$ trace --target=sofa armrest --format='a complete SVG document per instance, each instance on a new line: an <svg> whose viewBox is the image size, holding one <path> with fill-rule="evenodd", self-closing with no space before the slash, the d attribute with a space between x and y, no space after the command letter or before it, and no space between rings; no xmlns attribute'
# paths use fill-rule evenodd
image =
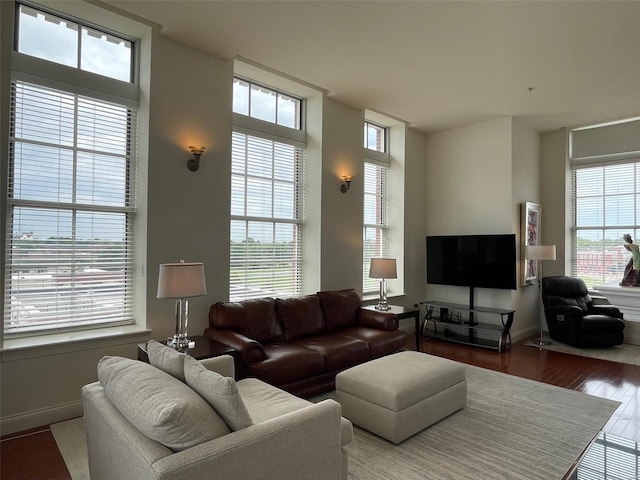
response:
<svg viewBox="0 0 640 480"><path fill-rule="evenodd" d="M581 324L582 318L584 313L580 307L569 305L556 305L545 308L545 315L547 322L563 322L566 324Z"/></svg>
<svg viewBox="0 0 640 480"><path fill-rule="evenodd" d="M216 357L198 360L204 367L221 375L226 377L230 377L235 379L235 365L233 357L229 355L223 355Z"/></svg>
<svg viewBox="0 0 640 480"><path fill-rule="evenodd" d="M205 479L214 474L216 478L258 478L255 468L259 468L259 479L264 480L324 480L341 478L341 406L335 401L327 400L226 435L222 437L157 460L152 467L163 480Z"/></svg>
<svg viewBox="0 0 640 480"><path fill-rule="evenodd" d="M609 304L594 304L589 307L588 314L605 315L621 319L623 318L623 314L620 312L619 308L613 305Z"/></svg>
<svg viewBox="0 0 640 480"><path fill-rule="evenodd" d="M593 305L611 305L607 298L603 296L599 295L595 295L591 293L588 295L590 296L593 303Z"/></svg>
<svg viewBox="0 0 640 480"><path fill-rule="evenodd" d="M399 323L395 314L388 312L380 311L376 311L368 309L360 308L358 312L358 326L390 331L398 329Z"/></svg>
<svg viewBox="0 0 640 480"><path fill-rule="evenodd" d="M261 361L266 358L266 354L262 345L258 342L239 333L229 330L222 330L209 327L204 332L204 336L208 337L233 348L240 354L241 361L246 365Z"/></svg>

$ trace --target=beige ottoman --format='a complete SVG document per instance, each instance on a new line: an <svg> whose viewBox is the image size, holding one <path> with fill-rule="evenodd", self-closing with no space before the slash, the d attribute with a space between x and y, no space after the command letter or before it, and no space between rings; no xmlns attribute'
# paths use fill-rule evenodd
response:
<svg viewBox="0 0 640 480"><path fill-rule="evenodd" d="M337 399L342 407L342 415L353 423L365 429L397 444L418 432L466 406L466 390L465 369L463 365L454 361L414 351L406 351L383 357L348 369L336 375L336 391Z"/></svg>

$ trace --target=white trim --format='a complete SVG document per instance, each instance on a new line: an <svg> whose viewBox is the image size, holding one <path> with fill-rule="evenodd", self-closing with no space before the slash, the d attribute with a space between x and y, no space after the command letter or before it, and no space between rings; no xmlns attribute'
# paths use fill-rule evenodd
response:
<svg viewBox="0 0 640 480"><path fill-rule="evenodd" d="M365 152L364 156L365 158L365 162L372 163L384 167L389 167L391 162L390 159L390 154L385 152L381 152L365 148Z"/></svg>
<svg viewBox="0 0 640 480"><path fill-rule="evenodd" d="M633 163L639 161L640 161L640 151L632 151L634 152L629 152L583 157L572 158L570 161L571 169L576 169L597 166L619 164Z"/></svg>
<svg viewBox="0 0 640 480"><path fill-rule="evenodd" d="M240 114L233 112L233 131L277 142L284 143L300 148L306 148L307 142L307 136L305 131L290 128Z"/></svg>
<svg viewBox="0 0 640 480"><path fill-rule="evenodd" d="M640 290L636 287L621 286L614 282L609 282L605 284L594 285L593 289L602 295L606 297L609 302L619 308L624 315L625 322L640 322Z"/></svg>
<svg viewBox="0 0 640 480"><path fill-rule="evenodd" d="M137 84L117 80L89 72L33 57L14 51L12 55L12 75L14 79L20 80L87 96L95 97L110 102L120 103L138 108L139 88Z"/></svg>
<svg viewBox="0 0 640 480"><path fill-rule="evenodd" d="M83 416L83 407L81 399L76 401L70 402L41 409L38 409L6 417L0 418L0 430L4 436L6 435L48 425L59 422Z"/></svg>
<svg viewBox="0 0 640 480"><path fill-rule="evenodd" d="M150 339L152 330L134 325L100 329L77 331L65 333L27 337L5 340L4 346L0 352L0 361L8 362L76 352L134 343L142 343Z"/></svg>

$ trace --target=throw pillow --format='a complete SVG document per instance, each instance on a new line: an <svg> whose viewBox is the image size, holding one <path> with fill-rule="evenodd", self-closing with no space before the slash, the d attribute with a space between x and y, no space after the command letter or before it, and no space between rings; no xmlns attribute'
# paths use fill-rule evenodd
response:
<svg viewBox="0 0 640 480"><path fill-rule="evenodd" d="M184 371L184 360L186 355L172 348L162 344L154 340L150 340L147 345L147 351L149 359L149 363L153 366L163 371L184 382L185 382Z"/></svg>
<svg viewBox="0 0 640 480"><path fill-rule="evenodd" d="M238 392L237 386L233 378L223 376L207 369L196 360L191 357L187 356L185 360L185 376L187 384L197 392L212 406L225 422L232 431L236 431L252 425L252 420L241 397Z"/></svg>
<svg viewBox="0 0 640 480"><path fill-rule="evenodd" d="M98 377L108 399L130 423L146 436L174 451L181 451L231 432L226 424L204 399L185 384L168 374L144 362L120 357L105 356L97 364Z"/></svg>

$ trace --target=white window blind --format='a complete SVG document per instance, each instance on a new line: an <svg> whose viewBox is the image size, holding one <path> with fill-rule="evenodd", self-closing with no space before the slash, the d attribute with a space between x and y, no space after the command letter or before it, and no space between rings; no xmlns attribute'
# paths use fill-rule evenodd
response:
<svg viewBox="0 0 640 480"><path fill-rule="evenodd" d="M637 237L640 232L640 161L629 163L605 163L594 166L585 166L573 169L573 251L572 264L573 276L583 278L589 287L612 281L618 282L622 279L625 267L632 255L625 249L622 237L626 232L631 235L635 244L640 241Z"/></svg>
<svg viewBox="0 0 640 480"><path fill-rule="evenodd" d="M135 208L133 179L136 114L132 108L72 93L18 81L12 83L9 184L7 203L7 230L4 327L6 334L19 334L133 322L133 219Z"/></svg>
<svg viewBox="0 0 640 480"><path fill-rule="evenodd" d="M230 301L236 301L267 296L280 297L299 295L301 290L301 206L302 170L304 150L298 147L234 131L232 150L231 234L230 283Z"/></svg>
<svg viewBox="0 0 640 480"><path fill-rule="evenodd" d="M364 294L377 292L379 285L379 279L368 278L371 258L382 258L387 257L387 234L388 230L387 217L387 168L373 163L365 162L364 167L364 209L363 242L363 290Z"/></svg>

